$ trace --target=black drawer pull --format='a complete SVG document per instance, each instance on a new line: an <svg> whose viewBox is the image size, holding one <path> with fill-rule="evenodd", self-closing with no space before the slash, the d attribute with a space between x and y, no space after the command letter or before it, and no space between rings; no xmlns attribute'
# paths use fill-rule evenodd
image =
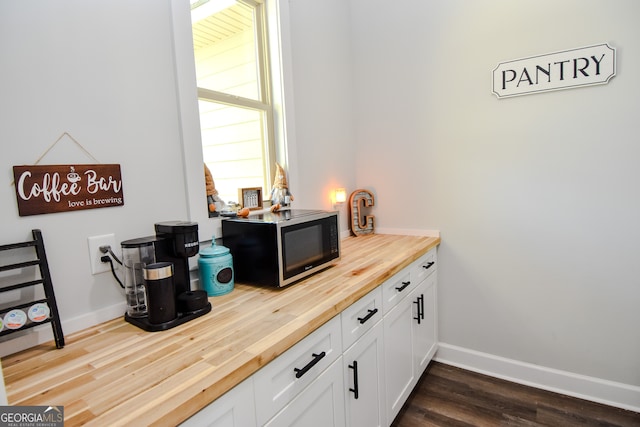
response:
<svg viewBox="0 0 640 427"><path fill-rule="evenodd" d="M435 263L434 261L430 261L432 262L428 262L425 266L424 264L423 267L424 269L428 269L434 265Z"/></svg>
<svg viewBox="0 0 640 427"><path fill-rule="evenodd" d="M306 365L301 369L295 368L294 369L296 379L301 377L310 369L316 364L323 358L327 355L324 351L319 354L312 353L313 359Z"/></svg>
<svg viewBox="0 0 640 427"><path fill-rule="evenodd" d="M363 318L357 318L360 324L364 324L367 321L374 315L378 312L378 309L376 308L372 309L374 310L369 309L368 312L368 314Z"/></svg>
<svg viewBox="0 0 640 427"><path fill-rule="evenodd" d="M402 292L406 287L410 285L411 282L409 281L405 281L407 282L402 282L402 286L401 287L397 287L395 288L398 292Z"/></svg>
<svg viewBox="0 0 640 427"><path fill-rule="evenodd" d="M354 373L354 388L350 388L349 391L354 393L354 398L357 399L359 398L358 376L358 368L357 361L354 361L352 365L348 365L348 368L353 369Z"/></svg>

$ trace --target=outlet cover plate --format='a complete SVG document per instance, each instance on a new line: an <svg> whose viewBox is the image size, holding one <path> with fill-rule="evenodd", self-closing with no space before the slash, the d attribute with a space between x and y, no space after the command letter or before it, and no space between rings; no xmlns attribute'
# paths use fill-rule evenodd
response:
<svg viewBox="0 0 640 427"><path fill-rule="evenodd" d="M88 242L91 271L93 275L110 271L111 267L109 263L103 263L100 259L104 254L98 249L102 246L109 245L114 253L116 249L116 242L114 233L104 235L88 237ZM114 262L114 268L118 264Z"/></svg>

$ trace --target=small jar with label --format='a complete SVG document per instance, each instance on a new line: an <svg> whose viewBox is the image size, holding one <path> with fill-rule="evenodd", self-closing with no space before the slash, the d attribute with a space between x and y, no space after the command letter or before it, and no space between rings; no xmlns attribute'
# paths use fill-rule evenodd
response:
<svg viewBox="0 0 640 427"><path fill-rule="evenodd" d="M206 291L208 296L218 296L226 294L232 291L234 287L234 281L233 260L229 249L223 246L216 245L214 236L211 247L203 248L199 253L198 268L199 266L199 277L202 288Z"/></svg>

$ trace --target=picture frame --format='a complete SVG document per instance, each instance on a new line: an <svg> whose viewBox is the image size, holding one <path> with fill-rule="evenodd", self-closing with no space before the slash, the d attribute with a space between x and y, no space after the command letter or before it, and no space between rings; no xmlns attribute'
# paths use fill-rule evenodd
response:
<svg viewBox="0 0 640 427"><path fill-rule="evenodd" d="M249 188L243 188L239 189L239 201L242 207L251 210L257 210L262 209L263 204L262 193L262 188L258 187L253 187Z"/></svg>

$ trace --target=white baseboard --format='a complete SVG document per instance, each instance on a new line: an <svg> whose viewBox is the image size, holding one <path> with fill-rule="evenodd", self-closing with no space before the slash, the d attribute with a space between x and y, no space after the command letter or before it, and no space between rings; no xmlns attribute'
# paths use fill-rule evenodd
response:
<svg viewBox="0 0 640 427"><path fill-rule="evenodd" d="M53 340L52 324L48 323L31 329L25 330L22 334L18 333L14 335L3 337L4 341L0 343L0 358ZM68 320L62 320L61 324L63 332L65 336L98 324L124 315L127 305L123 302Z"/></svg>
<svg viewBox="0 0 640 427"><path fill-rule="evenodd" d="M434 359L439 362L514 382L583 399L637 412L640 412L640 387L554 369L476 351L444 343L439 343L439 347Z"/></svg>

